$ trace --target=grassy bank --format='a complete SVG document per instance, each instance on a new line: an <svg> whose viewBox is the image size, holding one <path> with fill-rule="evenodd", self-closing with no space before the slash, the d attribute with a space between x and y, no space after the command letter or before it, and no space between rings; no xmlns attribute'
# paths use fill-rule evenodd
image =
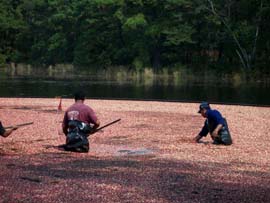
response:
<svg viewBox="0 0 270 203"><path fill-rule="evenodd" d="M16 65L13 64L0 68L3 73L2 77L21 77L47 79L70 79L79 78L83 80L102 80L115 81L119 83L131 82L135 84L154 85L152 84L175 85L180 85L187 82L202 83L230 83L236 86L245 83L270 83L270 76L268 73L237 71L222 71L212 68L208 68L202 67L199 71L194 68L181 65L170 67L165 67L156 72L151 68L147 68L135 69L122 66L98 67L74 67L73 65L65 64L60 64L53 66L44 67L40 66L37 67L29 65L19 64Z"/></svg>

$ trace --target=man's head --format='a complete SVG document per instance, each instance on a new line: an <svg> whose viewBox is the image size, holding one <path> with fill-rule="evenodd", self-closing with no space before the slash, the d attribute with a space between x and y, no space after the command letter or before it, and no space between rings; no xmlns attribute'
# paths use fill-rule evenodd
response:
<svg viewBox="0 0 270 203"><path fill-rule="evenodd" d="M81 100L84 101L85 100L85 96L84 92L80 91L79 91L75 93L74 96L75 101Z"/></svg>
<svg viewBox="0 0 270 203"><path fill-rule="evenodd" d="M199 107L199 109L198 113L199 113L204 117L206 117L206 113L208 109L209 111L210 107L210 106L208 102L202 102Z"/></svg>

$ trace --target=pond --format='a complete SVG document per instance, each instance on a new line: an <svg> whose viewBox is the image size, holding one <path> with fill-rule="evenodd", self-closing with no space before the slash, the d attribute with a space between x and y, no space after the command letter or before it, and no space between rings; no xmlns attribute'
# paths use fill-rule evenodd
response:
<svg viewBox="0 0 270 203"><path fill-rule="evenodd" d="M180 85L154 83L149 85L130 82L105 81L81 80L70 79L68 80L53 80L17 78L1 78L0 89L0 97L30 97L53 98L61 95L64 98L72 98L73 92L82 89L86 94L87 98L104 99L123 99L146 100L178 101L193 102L208 101L212 103L225 103L251 105L270 105L269 85L260 83L234 85L227 83L204 83L186 82Z"/></svg>

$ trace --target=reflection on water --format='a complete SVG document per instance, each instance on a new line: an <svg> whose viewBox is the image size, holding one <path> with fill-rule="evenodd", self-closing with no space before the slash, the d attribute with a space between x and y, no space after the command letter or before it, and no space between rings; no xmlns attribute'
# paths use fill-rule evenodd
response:
<svg viewBox="0 0 270 203"><path fill-rule="evenodd" d="M0 97L50 97L52 98L58 96L72 98L73 92L79 89L83 89L85 91L88 98L98 98L107 99L111 98L118 99L137 99L160 100L191 101L200 102L198 101L206 100L210 102L227 103L257 104L262 105L269 105L270 101L269 86L261 84L241 84L234 86L229 84L213 83L202 84L200 83L192 83L186 82L180 85L169 84L165 85L158 82L148 85L136 83L128 82L100 81L96 81L60 80L53 80L3 79L2 77L0 85Z"/></svg>

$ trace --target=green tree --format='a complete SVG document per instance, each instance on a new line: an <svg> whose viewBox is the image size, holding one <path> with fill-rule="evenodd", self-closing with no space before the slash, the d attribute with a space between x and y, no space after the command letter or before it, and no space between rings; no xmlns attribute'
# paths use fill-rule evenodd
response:
<svg viewBox="0 0 270 203"><path fill-rule="evenodd" d="M209 10L221 23L225 28L227 32L232 38L236 46L235 50L245 70L251 70L253 64L255 63L257 46L257 41L259 36L262 17L262 10L264 5L263 0L256 0L242 1L234 2L230 0L223 1L219 1L215 2L211 0L207 0L209 4Z"/></svg>
<svg viewBox="0 0 270 203"><path fill-rule="evenodd" d="M117 11L122 4L122 1L114 0L97 0L89 1L85 0L79 2L76 6L76 10L75 12L77 17L76 26L76 43L74 53L74 63L80 65L86 66L91 64L98 65L106 66L113 65L117 62L121 63L118 61L121 56L124 62L127 57L124 52L124 48L123 42L121 36L121 27L119 19L116 17Z"/></svg>
<svg viewBox="0 0 270 203"><path fill-rule="evenodd" d="M123 11L125 18L123 25L125 35L130 39L127 43L132 49L136 50L138 58L143 61L143 64L152 66L156 72L164 63L169 62L167 60L174 51L185 45L193 43L191 37L194 31L190 25L186 23L185 12L190 10L190 5L189 1L181 0L168 0L164 1L152 0L146 0L142 1L126 1L125 7Z"/></svg>
<svg viewBox="0 0 270 203"><path fill-rule="evenodd" d="M8 0L4 1L0 1L0 63L4 63L7 61L11 61L17 58L16 57L17 50L14 42L16 41L19 32L24 29L25 25L20 12L17 1L11 0Z"/></svg>
<svg viewBox="0 0 270 203"><path fill-rule="evenodd" d="M117 66L135 67L138 71L146 67L153 67L156 73L164 66L169 67L179 63L191 65L198 64L197 70L203 65L207 68L213 64L217 67L242 65L246 71L259 67L266 67L269 61L270 40L269 15L269 2L265 0L242 0L238 1L226 0L163 0L71 0L0 0L0 59L2 63L9 61L50 65L60 63L72 63L76 65L90 67L94 65L98 67Z"/></svg>

